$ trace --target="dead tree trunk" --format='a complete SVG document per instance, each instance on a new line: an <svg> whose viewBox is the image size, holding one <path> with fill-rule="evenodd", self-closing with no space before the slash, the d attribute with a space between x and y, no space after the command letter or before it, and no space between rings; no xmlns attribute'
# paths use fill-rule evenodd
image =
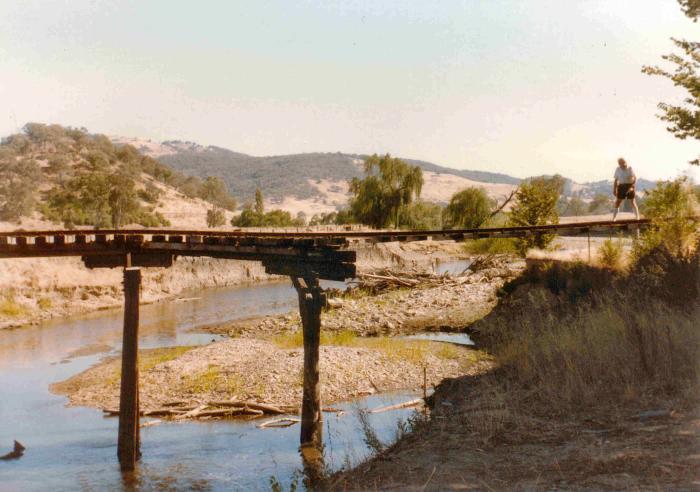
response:
<svg viewBox="0 0 700 492"><path fill-rule="evenodd" d="M292 277L292 281L298 293L299 299L299 305L303 328L304 360L304 371L301 432L300 440L302 445L312 444L318 447L322 446L322 419L320 395L320 373L319 366L320 332L321 325L320 318L322 308L325 304L325 295L319 285L317 278L304 278Z"/></svg>
<svg viewBox="0 0 700 492"><path fill-rule="evenodd" d="M119 431L118 438L118 456L121 468L124 472L134 470L136 461L140 458L139 425L138 350L139 300L141 278L141 272L139 268L125 268L124 273L124 290L125 300L120 397Z"/></svg>

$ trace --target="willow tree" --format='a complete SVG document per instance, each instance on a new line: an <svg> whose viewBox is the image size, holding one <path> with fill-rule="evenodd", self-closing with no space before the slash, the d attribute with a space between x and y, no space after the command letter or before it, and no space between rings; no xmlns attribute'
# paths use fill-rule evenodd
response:
<svg viewBox="0 0 700 492"><path fill-rule="evenodd" d="M355 220L377 228L386 227L392 224L397 228L401 225L401 213L420 196L423 184L423 177L421 169L417 166L411 166L399 158L393 158L388 154L382 156L374 155L365 159L364 166L365 178L353 178L350 184L350 190L353 195L350 204L350 209Z"/></svg>
<svg viewBox="0 0 700 492"><path fill-rule="evenodd" d="M681 104L672 104L661 102L658 106L661 111L659 118L671 124L666 129L676 137L683 140L688 138L700 140L700 42L671 38L676 47L681 49L681 53L672 53L661 57L675 66L670 71L656 66L646 66L642 68L643 73L665 77L672 81L675 86L686 89L687 95ZM686 15L696 21L700 15L700 0L679 0L681 7ZM693 165L700 165L700 156L690 161Z"/></svg>
<svg viewBox="0 0 700 492"><path fill-rule="evenodd" d="M473 187L469 187L453 195L444 211L444 223L446 227L467 229L472 228L478 228L489 219L495 206L495 202L486 193L482 188Z"/></svg>

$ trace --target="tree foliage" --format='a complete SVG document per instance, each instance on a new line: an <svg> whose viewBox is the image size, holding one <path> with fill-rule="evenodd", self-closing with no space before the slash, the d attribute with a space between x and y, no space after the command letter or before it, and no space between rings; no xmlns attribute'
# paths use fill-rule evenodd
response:
<svg viewBox="0 0 700 492"><path fill-rule="evenodd" d="M110 174L100 173L88 173L76 176L62 186L56 186L47 193L46 203L43 209L44 215L51 220L63 222L66 227L72 227L78 225L90 225L96 227L121 227L127 224L136 223L146 226L170 225L168 221L159 213L150 211L141 206L135 188L135 182L127 176L117 173Z"/></svg>
<svg viewBox="0 0 700 492"><path fill-rule="evenodd" d="M409 165L400 159L391 157L388 153L381 157L375 154L365 160L364 165L365 178L353 178L350 183L350 190L353 195L350 201L350 209L353 216L357 221L377 228L387 227L392 224L398 228L401 223L401 213L419 197L423 186L423 176L420 167Z"/></svg>
<svg viewBox="0 0 700 492"><path fill-rule="evenodd" d="M655 248L662 247L675 255L681 255L689 251L696 239L697 226L694 217L699 211L697 198L692 187L686 178L680 178L671 182L659 182L655 188L647 192L644 203L644 216L652 221L652 225L635 245L635 256L639 257Z"/></svg>
<svg viewBox="0 0 700 492"><path fill-rule="evenodd" d="M220 209L215 207L207 210L206 223L207 221L207 227L212 228L222 227L225 223L225 213Z"/></svg>
<svg viewBox="0 0 700 492"><path fill-rule="evenodd" d="M21 133L4 137L0 143L0 220L18 220L31 214L37 202L44 201L39 208L46 218L74 225L99 225L119 227L129 223L138 223L145 226L168 224L162 215L153 211L161 192L152 182L159 181L180 190L188 196L208 200L217 208L236 209L236 201L228 192L221 178L209 177L202 180L176 172L152 158L142 155L131 145L114 145L107 136L89 134L86 129L27 122ZM43 161L47 164L40 166L36 161Z"/></svg>
<svg viewBox="0 0 700 492"><path fill-rule="evenodd" d="M477 228L486 222L489 218L495 205L495 201L490 198L482 188L473 187L469 187L453 195L444 211L444 225L448 228L458 228L462 229Z"/></svg>
<svg viewBox="0 0 700 492"><path fill-rule="evenodd" d="M301 215L293 218L290 212L278 209L265 212L264 203L264 198L261 190L258 188L255 194L255 205L248 203L245 204L241 213L231 219L231 224L235 227L300 227L305 225L305 220Z"/></svg>
<svg viewBox="0 0 700 492"><path fill-rule="evenodd" d="M207 177L201 184L199 187L199 197L219 207L232 211L236 210L237 202L233 197L229 195L225 182L220 177Z"/></svg>
<svg viewBox="0 0 700 492"><path fill-rule="evenodd" d="M588 214L596 215L610 212L612 208L613 204L612 199L610 195L601 193L597 193L588 205Z"/></svg>
<svg viewBox="0 0 700 492"><path fill-rule="evenodd" d="M443 207L435 203L427 202L419 200L405 207L400 215L401 219L400 227L416 230L438 230L443 228Z"/></svg>
<svg viewBox="0 0 700 492"><path fill-rule="evenodd" d="M680 54L672 53L661 57L675 66L670 71L657 66L645 66L642 70L644 74L661 76L671 80L675 86L682 88L688 93L681 104L673 104L662 102L657 105L661 111L659 118L669 123L667 130L680 139L690 139L700 140L700 42L672 38L673 43L680 49ZM700 0L678 0L684 13L695 20L700 16ZM700 157L697 157L689 162L695 165L700 165Z"/></svg>
<svg viewBox="0 0 700 492"><path fill-rule="evenodd" d="M544 177L533 178L526 182L521 183L515 195L516 202L509 214L509 224L515 226L533 226L558 223L557 204L563 189L563 180L559 175L550 178ZM516 241L519 252L524 255L529 248L546 248L554 238L554 235L537 233L521 238Z"/></svg>
<svg viewBox="0 0 700 492"><path fill-rule="evenodd" d="M328 225L338 225L351 224L354 220L349 210L343 208L343 210L324 213L314 214L309 221L309 226Z"/></svg>
<svg viewBox="0 0 700 492"><path fill-rule="evenodd" d="M680 4L684 14L695 21L700 17L700 0L678 0L679 4Z"/></svg>
<svg viewBox="0 0 700 492"><path fill-rule="evenodd" d="M0 220L17 221L23 216L27 216L33 211L35 203L34 193L40 172L38 164L32 159L18 159L13 151L7 151L0 154Z"/></svg>

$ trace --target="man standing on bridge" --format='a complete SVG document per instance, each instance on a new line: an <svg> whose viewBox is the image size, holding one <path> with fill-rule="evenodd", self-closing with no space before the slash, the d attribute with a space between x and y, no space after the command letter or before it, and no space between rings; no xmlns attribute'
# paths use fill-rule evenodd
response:
<svg viewBox="0 0 700 492"><path fill-rule="evenodd" d="M613 221L615 221L621 204L624 200L630 200L635 213L635 218L639 220L639 212L635 197L635 192L636 176L632 168L626 162L621 156L618 160L618 167L615 171L614 178L613 193L615 197L615 207L613 215Z"/></svg>

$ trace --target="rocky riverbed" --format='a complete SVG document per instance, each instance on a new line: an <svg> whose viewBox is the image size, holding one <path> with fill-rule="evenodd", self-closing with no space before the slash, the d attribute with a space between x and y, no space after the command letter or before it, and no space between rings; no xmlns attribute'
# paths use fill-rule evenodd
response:
<svg viewBox="0 0 700 492"><path fill-rule="evenodd" d="M524 263L504 258L491 263L487 268L460 276L432 277L410 289L404 288L372 296L355 291L333 298L323 315L321 348L322 400L326 404L376 392L422 388L425 368L426 383L432 387L444 378L479 372L490 366L489 358L477 350L445 343L404 339L401 335L444 328L457 330L479 317L495 303L497 289L523 267ZM303 350L298 313L230 323L207 329L229 337L201 347L178 347L141 351L141 408L148 412L177 402L190 408L222 400L247 400L295 410L301 403ZM53 385L52 391L68 395L71 404L113 409L118 408L120 360L111 358L63 382Z"/></svg>
<svg viewBox="0 0 700 492"><path fill-rule="evenodd" d="M506 256L492 259L487 267L474 272L467 271L464 275L436 277L427 282L422 282L411 288L401 288L373 296L363 294L361 290L351 290L330 299L328 309L322 316L322 331L349 331L364 336L388 336L417 333L423 331L457 331L482 317L492 309L497 300L496 293L503 284L524 269L526 262ZM299 313L293 312L285 315L245 319L223 324L206 327L207 332L244 337L258 337L286 331L296 331L300 329Z"/></svg>

